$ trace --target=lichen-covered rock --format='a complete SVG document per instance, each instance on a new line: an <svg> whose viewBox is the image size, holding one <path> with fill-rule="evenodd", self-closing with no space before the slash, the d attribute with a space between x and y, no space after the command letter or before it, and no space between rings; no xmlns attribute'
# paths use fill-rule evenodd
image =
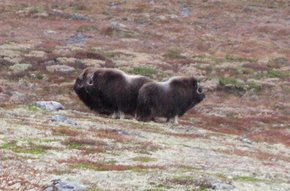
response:
<svg viewBox="0 0 290 191"><path fill-rule="evenodd" d="M64 109L64 107L61 103L54 101L38 101L34 103L34 105L43 109L50 111L55 111Z"/></svg>
<svg viewBox="0 0 290 191"><path fill-rule="evenodd" d="M52 72L56 72L67 73L71 72L75 70L74 68L66 65L50 65L52 66L47 66L46 69L47 71Z"/></svg>
<svg viewBox="0 0 290 191"><path fill-rule="evenodd" d="M57 180L52 180L52 184L45 188L44 191L82 191L86 190L86 187L80 184L75 183L67 181L66 181L59 179L55 179Z"/></svg>
<svg viewBox="0 0 290 191"><path fill-rule="evenodd" d="M73 121L69 119L65 116L61 115L54 115L56 116L52 116L51 120L57 122L61 122L72 125L76 125L76 122Z"/></svg>
<svg viewBox="0 0 290 191"><path fill-rule="evenodd" d="M227 183L217 182L219 183L214 183L212 184L212 188L215 190L231 190L235 188L236 187L232 185Z"/></svg>

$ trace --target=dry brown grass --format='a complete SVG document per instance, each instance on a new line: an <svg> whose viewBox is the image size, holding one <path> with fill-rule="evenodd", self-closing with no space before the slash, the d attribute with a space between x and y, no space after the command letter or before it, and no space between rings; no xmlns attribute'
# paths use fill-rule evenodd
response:
<svg viewBox="0 0 290 191"><path fill-rule="evenodd" d="M84 137L80 138L70 137L63 142L65 144L72 144L87 145L94 146L100 143L97 143L97 141L89 138ZM99 142L102 144L105 144L103 143Z"/></svg>
<svg viewBox="0 0 290 191"><path fill-rule="evenodd" d="M258 150L251 151L247 150L248 151L238 149L234 148L236 149L229 150L225 150L219 149L215 150L215 151L231 155L246 156L251 158L255 158L264 161L272 161L272 159L276 159L283 160L287 162L290 162L290 157L283 155L280 154L276 155L269 153Z"/></svg>
<svg viewBox="0 0 290 191"><path fill-rule="evenodd" d="M72 129L66 126L60 126L52 129L52 134L55 135L61 135L72 136L76 136L82 134L82 132L80 130Z"/></svg>
<svg viewBox="0 0 290 191"><path fill-rule="evenodd" d="M95 131L95 136L102 138L109 139L113 140L117 142L123 142L128 141L131 139L125 136L120 134L117 130L102 129L100 130Z"/></svg>
<svg viewBox="0 0 290 191"><path fill-rule="evenodd" d="M290 134L288 130L289 129L268 129L270 130L265 130L257 132L253 132L249 134L248 133L248 138L249 138L255 141L260 142L266 142L274 144L279 143L281 143L287 146L290 146Z"/></svg>

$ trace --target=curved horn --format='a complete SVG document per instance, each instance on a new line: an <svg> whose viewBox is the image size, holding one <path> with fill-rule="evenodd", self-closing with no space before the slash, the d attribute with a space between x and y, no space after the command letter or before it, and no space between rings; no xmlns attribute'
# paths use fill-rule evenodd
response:
<svg viewBox="0 0 290 191"><path fill-rule="evenodd" d="M200 87L197 88L197 93L200 94L204 93L203 92L202 88Z"/></svg>
<svg viewBox="0 0 290 191"><path fill-rule="evenodd" d="M89 76L89 79L87 81L87 85L92 86L94 84L93 77L92 75L90 78Z"/></svg>

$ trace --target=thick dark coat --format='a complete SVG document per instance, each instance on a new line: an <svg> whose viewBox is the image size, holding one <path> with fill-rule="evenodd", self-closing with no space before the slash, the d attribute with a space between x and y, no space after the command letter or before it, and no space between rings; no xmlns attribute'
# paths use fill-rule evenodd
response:
<svg viewBox="0 0 290 191"><path fill-rule="evenodd" d="M197 80L192 77L174 77L164 82L153 82L145 84L139 91L138 99L137 112L137 119L143 121L153 120L156 117L164 117L168 120L174 117L182 116L184 113L199 103L205 98L205 94L202 92L202 88L198 86Z"/></svg>
<svg viewBox="0 0 290 191"><path fill-rule="evenodd" d="M93 107L96 112L100 106L104 111L110 111L134 115L136 111L137 104L138 90L146 83L153 81L148 78L143 76L135 75L129 75L120 70L104 68L100 69L92 68L88 68L83 72L82 76L84 91L86 92L81 100L89 107Z"/></svg>

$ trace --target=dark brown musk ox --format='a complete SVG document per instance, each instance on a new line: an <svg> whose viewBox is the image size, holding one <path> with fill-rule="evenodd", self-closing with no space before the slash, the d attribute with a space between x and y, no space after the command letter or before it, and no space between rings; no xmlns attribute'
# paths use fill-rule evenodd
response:
<svg viewBox="0 0 290 191"><path fill-rule="evenodd" d="M198 84L197 80L193 77L173 77L166 81L162 82L153 82L145 84L139 91L137 109L136 114L137 120L141 121L145 121L154 120L155 117L165 117L168 121L174 117L174 123L178 125L178 117L183 115L187 111L192 108L203 100L205 96L202 89Z"/></svg>
<svg viewBox="0 0 290 191"><path fill-rule="evenodd" d="M114 118L121 117L119 118L124 118L124 114L134 115L136 111L137 104L138 90L146 83L153 81L147 77L142 76L138 75L129 75L122 71L117 69L107 68L86 68L82 77L82 82L77 84L83 84L84 92L81 96L77 93L82 101L89 107L98 112L99 109L108 113L111 112ZM77 78L76 84L78 80Z"/></svg>

